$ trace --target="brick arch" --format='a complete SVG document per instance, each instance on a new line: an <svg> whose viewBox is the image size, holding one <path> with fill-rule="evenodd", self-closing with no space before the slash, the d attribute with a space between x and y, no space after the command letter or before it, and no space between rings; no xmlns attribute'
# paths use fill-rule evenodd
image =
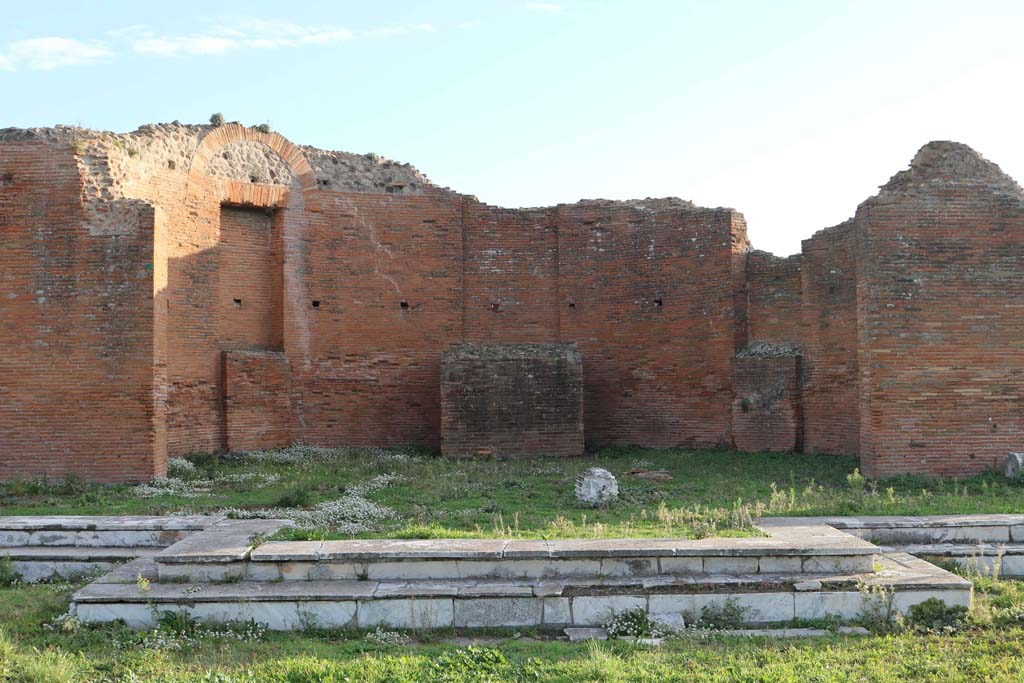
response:
<svg viewBox="0 0 1024 683"><path fill-rule="evenodd" d="M220 149L229 144L236 142L256 142L264 144L286 161L299 182L306 211L319 211L319 197L316 177L301 149L276 132L266 133L234 123L230 123L212 129L202 138L192 158L189 170L189 183L203 183L210 162Z"/></svg>

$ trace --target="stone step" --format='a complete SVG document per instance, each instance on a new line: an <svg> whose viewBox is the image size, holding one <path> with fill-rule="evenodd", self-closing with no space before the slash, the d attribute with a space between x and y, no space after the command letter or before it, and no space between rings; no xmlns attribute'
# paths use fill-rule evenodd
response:
<svg viewBox="0 0 1024 683"><path fill-rule="evenodd" d="M743 538L566 540L532 541L477 539L443 540L379 540L267 542L252 548L247 539L252 530L228 519L162 552L155 558L161 580L217 581L231 579L259 581L290 580L323 580L532 579L567 577L635 577L688 574L741 574L762 573L871 572L877 548L870 543L823 525L765 525L768 536Z"/></svg>
<svg viewBox="0 0 1024 683"><path fill-rule="evenodd" d="M997 574L1006 578L1024 578L1024 543L1011 543L1007 544L991 543L958 544L954 543L933 543L901 546L883 547L883 550L908 553L931 561L952 561L963 567L985 575Z"/></svg>
<svg viewBox="0 0 1024 683"><path fill-rule="evenodd" d="M193 515L172 517L144 516L12 516L0 517L0 546L12 547L17 546L148 547L167 547L219 521L222 516Z"/></svg>
<svg viewBox="0 0 1024 683"><path fill-rule="evenodd" d="M52 546L0 548L0 558L10 558L12 570L28 583L50 580L71 579L114 571L121 564L143 557L151 558L161 549L148 548Z"/></svg>
<svg viewBox="0 0 1024 683"><path fill-rule="evenodd" d="M394 628L556 627L602 625L614 614L641 608L652 615L686 613L692 620L699 617L703 608L721 607L731 600L743 610L748 624L763 624L822 618L831 613L845 620L857 619L864 607L865 595L860 585L884 586L893 589L893 608L904 612L919 602L934 596L950 604L970 605L971 583L909 555L898 553L881 557L879 571L863 574L690 575L637 578L601 578L548 581L526 580L499 580L390 581L352 580L167 584L153 583L144 592L134 585L95 582L75 593L72 609L83 622L105 622L121 619L136 629L151 627L160 613L178 611L209 621L256 620L273 629L288 630L309 626L370 628L381 625Z"/></svg>
<svg viewBox="0 0 1024 683"><path fill-rule="evenodd" d="M779 525L792 524L824 524L873 542L888 545L913 545L917 544L982 542L989 543L1024 543L1024 514L973 514L967 515L893 516L774 518L764 518L757 522Z"/></svg>

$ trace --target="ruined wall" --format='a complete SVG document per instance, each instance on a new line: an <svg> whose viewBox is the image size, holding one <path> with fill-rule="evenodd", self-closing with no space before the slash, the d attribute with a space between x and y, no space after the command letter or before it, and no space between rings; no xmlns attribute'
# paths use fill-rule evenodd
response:
<svg viewBox="0 0 1024 683"><path fill-rule="evenodd" d="M442 409L442 453L450 457L489 457L508 458L538 456L579 456L584 452L583 398L583 373L580 353L575 344L458 344L446 350L443 357L440 392Z"/></svg>
<svg viewBox="0 0 1024 683"><path fill-rule="evenodd" d="M462 340L462 206L460 197L440 192L412 195L336 193L321 190L323 216L292 248L304 257L305 269L295 271L295 324L287 351L292 363L300 419L294 438L325 445L440 445L439 377L442 351L448 344Z"/></svg>
<svg viewBox="0 0 1024 683"><path fill-rule="evenodd" d="M732 406L732 426L734 443L739 450L750 452L773 451L782 452L797 451L801 449L803 434L803 406L801 398L800 377L801 356L796 355L780 356L741 356L734 360L732 379L735 396Z"/></svg>
<svg viewBox="0 0 1024 683"><path fill-rule="evenodd" d="M856 255L858 234L852 221L819 232L802 244L801 286L803 294L802 386L804 427L803 448L805 452L854 455L859 452L860 423L857 348L858 340L857 313Z"/></svg>
<svg viewBox="0 0 1024 683"><path fill-rule="evenodd" d="M732 250L746 238L735 230L734 212L726 209L704 209L677 200L673 202L630 203L588 202L558 207L559 257L560 339L576 341L585 360L585 420L588 445L614 444L711 446L729 443L730 367L734 337Z"/></svg>
<svg viewBox="0 0 1024 683"><path fill-rule="evenodd" d="M154 426L152 264L155 210L143 203L121 200L106 202L102 212L94 212L83 184L84 161L76 156L74 142L59 134L46 135L26 131L6 133L0 147L0 442L0 477L64 477L71 473L87 481L146 480L161 471L163 456Z"/></svg>
<svg viewBox="0 0 1024 683"><path fill-rule="evenodd" d="M433 185L411 167L371 157L297 147L280 136L232 124L217 128L173 124L118 135L65 128L0 132L0 340L6 347L0 378L0 477L79 474L91 480L139 480L163 473L167 456L226 448L262 448L296 441L326 445L441 445L441 352L453 343L576 342L588 369L582 381L586 438L590 445L735 446L743 449L862 454L867 473L925 472L952 475L980 471L1020 445L1024 423L1019 355L1024 327L1012 313L1022 299L1022 191L994 166L960 144L931 143L850 221L806 239L801 255L783 259L749 249L743 217L731 209L707 209L676 199L613 202L597 200L542 209L502 210ZM751 412L751 399L775 394L782 396Z"/></svg>
<svg viewBox="0 0 1024 683"><path fill-rule="evenodd" d="M1024 260L1024 194L1014 181L968 147L951 143L933 143L922 148L908 170L896 175L875 197L861 205L855 220L863 234L857 266L861 403L861 453L864 470L873 476L904 472L960 476L997 466L1009 451L1019 449L1024 437L1024 365L1021 361L1024 338L1024 317L1020 313L1024 290L1021 268Z"/></svg>
<svg viewBox="0 0 1024 683"><path fill-rule="evenodd" d="M223 370L226 449L233 451L244 451L284 447L292 444L291 366L283 353L271 351L237 350L223 352Z"/></svg>
<svg viewBox="0 0 1024 683"><path fill-rule="evenodd" d="M559 257L560 239L554 211L549 209L510 210L488 206L475 201L466 201L463 210L464 308L465 340L472 342L551 342L559 340Z"/></svg>
<svg viewBox="0 0 1024 683"><path fill-rule="evenodd" d="M803 292L801 278L802 256L798 254L787 258L781 258L762 251L753 251L748 254L746 264L746 278L747 310L750 340L800 347L804 341L802 314L803 306Z"/></svg>

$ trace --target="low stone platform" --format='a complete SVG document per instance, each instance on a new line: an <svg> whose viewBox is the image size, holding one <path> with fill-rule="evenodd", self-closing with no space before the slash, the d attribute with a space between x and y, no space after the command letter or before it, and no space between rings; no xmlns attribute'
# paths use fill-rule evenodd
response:
<svg viewBox="0 0 1024 683"><path fill-rule="evenodd" d="M826 517L802 518L773 518L760 521L778 525L823 524L877 544L883 552L905 552L937 562L949 561L985 574L997 574L1009 578L1024 578L1024 514L976 514L970 515L898 516Z"/></svg>
<svg viewBox="0 0 1024 683"><path fill-rule="evenodd" d="M115 571L119 565L140 558L154 557L162 548L173 545L219 521L223 517L197 515L174 517L140 516L22 516L0 517L0 557L10 557L13 569L27 582L72 578Z"/></svg>
<svg viewBox="0 0 1024 683"><path fill-rule="evenodd" d="M381 540L269 542L252 549L247 555L240 539L255 531L277 528L281 523L262 521L254 523L221 522L154 557L161 580L350 580L537 579L567 577L647 577L684 574L718 574L848 572L871 572L878 547L825 525L765 525L772 535L764 537L705 539L701 540L651 539L533 541L477 540ZM236 540L226 542L223 529L236 529Z"/></svg>
<svg viewBox="0 0 1024 683"><path fill-rule="evenodd" d="M71 607L85 623L122 619L135 628L152 626L160 613L178 610L208 620L254 619L278 630L309 626L348 627L440 628L593 626L605 623L613 614L641 608L652 615L684 614L696 619L704 608L721 607L731 600L744 611L747 622L758 625L835 616L846 621L858 618L868 602L888 596L895 610L906 611L914 604L935 596L949 604L970 605L972 583L892 546L879 546L835 526L832 519L770 518L756 522L764 536L743 538L520 541L496 540L373 540L282 542L265 541L287 521L198 518L0 518L0 530L25 533L42 544L0 548L29 579L37 580L107 569L107 573L76 593ZM998 526L1012 539L1018 518L988 520L972 517L966 526L999 538ZM917 528L860 519L847 521L852 530ZM94 547L92 533L102 533L124 545ZM951 517L933 528L955 529ZM178 540L163 548L156 542L169 540L172 530ZM147 590L139 589L139 576L150 581Z"/></svg>
<svg viewBox="0 0 1024 683"><path fill-rule="evenodd" d="M561 627L601 625L617 613L641 608L651 614L686 614L693 618L705 607L720 607L730 600L745 610L749 624L783 623L795 618L816 619L831 615L848 620L857 619L865 605L861 585L891 586L895 610L906 612L911 605L935 596L949 604L970 605L971 583L907 554L882 558L879 571L866 574L831 574L807 575L777 574L661 576L647 578L571 579L557 581L497 580L391 581L353 580L164 584L154 584L144 593L133 585L91 584L74 595L76 615L85 622L101 622L123 619L134 628L151 627L160 613L180 610L196 618L218 621L255 619L272 629L287 630L309 626L370 628L381 625L397 628Z"/></svg>

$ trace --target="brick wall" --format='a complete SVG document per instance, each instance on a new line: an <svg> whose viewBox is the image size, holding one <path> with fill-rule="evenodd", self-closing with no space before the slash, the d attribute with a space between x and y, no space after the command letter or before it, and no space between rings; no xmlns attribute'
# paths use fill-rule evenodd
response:
<svg viewBox="0 0 1024 683"><path fill-rule="evenodd" d="M858 261L859 360L861 392L861 453L864 470L873 476L904 472L960 476L998 466L1009 451L1018 450L1024 441L1024 317L1021 313L1024 300L1024 214L1021 210L1024 194L1009 177L965 147L947 143L923 147L909 171L896 175L878 196L861 205L855 220L864 237Z"/></svg>
<svg viewBox="0 0 1024 683"><path fill-rule="evenodd" d="M291 445L291 371L289 363L283 353L270 351L225 351L223 355L226 446L231 451L257 450Z"/></svg>
<svg viewBox="0 0 1024 683"><path fill-rule="evenodd" d="M95 223L82 207L82 172L70 145L48 140L4 144L0 150L0 478L27 477L62 478L71 474L88 481L146 480L157 474L163 459L154 425L153 362L153 262L154 210L144 203L121 200L108 203L108 210L120 214L116 231Z"/></svg>
<svg viewBox="0 0 1024 683"><path fill-rule="evenodd" d="M588 445L633 444L648 446L712 446L729 443L731 388L730 373L734 339L733 250L746 236L737 231L732 210L674 206L655 211L630 204L586 202L558 207L560 340L577 342L587 366L585 381L585 421Z"/></svg>
<svg viewBox="0 0 1024 683"><path fill-rule="evenodd" d="M583 454L583 382L581 356L575 344L503 344L493 345L459 344L445 351L441 375L442 453L450 457L492 457L507 458L537 456L577 456Z"/></svg>
<svg viewBox="0 0 1024 683"><path fill-rule="evenodd" d="M749 339L772 343L784 344L799 347L804 343L802 313L804 300L801 279L802 255L796 255L784 259L762 251L753 251L748 254L746 265L746 277L748 308Z"/></svg>
<svg viewBox="0 0 1024 683"><path fill-rule="evenodd" d="M732 405L732 432L735 445L739 450L751 452L772 451L800 451L803 429L800 384L800 356L776 357L738 357L734 359L732 378L735 395Z"/></svg>
<svg viewBox="0 0 1024 683"><path fill-rule="evenodd" d="M860 419L858 395L856 250L858 245L856 227L851 221L819 232L803 242L801 271L803 298L803 350L804 450L813 453L848 454L853 455L859 452Z"/></svg>
<svg viewBox="0 0 1024 683"><path fill-rule="evenodd" d="M731 209L702 209L682 200L590 201L544 209L506 210L431 185L412 170L367 158L298 148L279 136L230 125L219 128L164 125L113 137L68 130L0 131L0 343L0 477L77 474L92 481L139 480L163 473L168 455L298 441L326 445L441 444L441 361L444 348L460 343L575 342L588 367L582 385L587 442L594 445L783 447L791 441L808 452L861 453L868 473L925 472L952 475L982 471L1022 444L1021 319L1021 188L967 148L947 143L926 146L911 167L860 208L855 219L804 240L802 254L784 259L750 250L743 217ZM745 396L788 372L773 361L735 365L733 354L757 341L800 348L799 385L786 389L788 412L736 413ZM272 416L267 433L246 443L242 435L261 410ZM262 365L239 351L271 348L281 355Z"/></svg>

